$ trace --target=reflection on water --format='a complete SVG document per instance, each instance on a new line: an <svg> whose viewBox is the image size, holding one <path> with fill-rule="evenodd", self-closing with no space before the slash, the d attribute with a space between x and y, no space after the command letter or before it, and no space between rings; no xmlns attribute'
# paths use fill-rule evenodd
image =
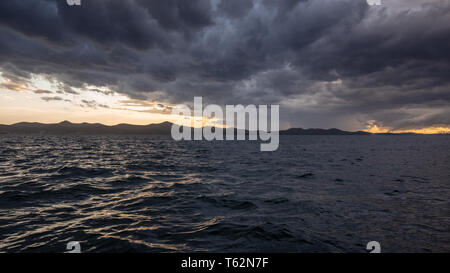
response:
<svg viewBox="0 0 450 273"><path fill-rule="evenodd" d="M84 252L116 252L121 251L152 252L203 251L234 252L365 252L366 243L373 240L381 242L384 252L450 252L449 234L450 160L450 136L282 136L279 151L272 153L261 153L257 142L176 142L164 137L126 137L94 136L88 137L0 136L0 252L64 252L68 241L80 241Z"/></svg>

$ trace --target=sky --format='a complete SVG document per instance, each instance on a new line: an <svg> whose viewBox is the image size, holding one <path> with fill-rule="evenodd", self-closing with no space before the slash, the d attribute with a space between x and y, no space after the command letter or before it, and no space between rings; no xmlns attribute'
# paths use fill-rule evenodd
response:
<svg viewBox="0 0 450 273"><path fill-rule="evenodd" d="M122 123L145 124L175 120L170 111L176 104L192 104L195 96L202 96L204 104L235 105L280 105L280 127L333 128L379 132L450 132L450 0L382 0L382 6L370 6L364 0L82 0L82 6L68 6L65 0L0 0L0 124L10 124L23 121L52 123L68 120L75 122L97 122L110 125Z"/></svg>

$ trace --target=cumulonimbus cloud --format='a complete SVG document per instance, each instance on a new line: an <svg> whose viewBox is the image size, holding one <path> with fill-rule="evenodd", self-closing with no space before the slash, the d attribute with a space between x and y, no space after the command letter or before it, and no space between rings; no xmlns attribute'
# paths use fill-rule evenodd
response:
<svg viewBox="0 0 450 273"><path fill-rule="evenodd" d="M371 7L363 0L284 0L280 1L258 0L191 0L146 1L140 0L101 0L84 1L80 7L69 7L64 1L11 0L0 2L0 68L6 73L22 77L35 73L50 75L64 84L63 92L87 85L108 87L133 99L153 99L170 103L190 102L194 96L203 96L206 101L218 104L257 104L278 103L282 105L281 118L293 126L341 127L355 129L368 120L376 120L387 126L400 129L438 124L450 126L446 115L450 106L450 52L450 2L446 0L385 0L383 6Z"/></svg>

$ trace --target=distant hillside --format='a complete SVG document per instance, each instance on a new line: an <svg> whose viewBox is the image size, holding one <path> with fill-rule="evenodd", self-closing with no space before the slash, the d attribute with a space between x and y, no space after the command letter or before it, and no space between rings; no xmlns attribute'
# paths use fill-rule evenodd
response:
<svg viewBox="0 0 450 273"><path fill-rule="evenodd" d="M158 124L142 125L121 124L113 126L109 126L97 123L93 124L87 123L82 123L78 124L65 121L60 123L54 124L30 123L24 122L11 125L0 125L0 133L17 134L57 134L86 135L108 134L129 135L169 135L172 127L172 123L166 122Z"/></svg>
<svg viewBox="0 0 450 273"><path fill-rule="evenodd" d="M292 128L287 130L281 131L280 132L281 135L371 135L371 133L360 131L354 132L344 131L337 129L308 129L296 128Z"/></svg>
<svg viewBox="0 0 450 273"><path fill-rule="evenodd" d="M171 131L172 123L168 122L164 122L159 124L141 125L119 124L120 125L109 126L97 123L93 124L89 123L72 123L68 121L63 121L63 122L55 124L30 123L26 122L17 123L12 125L0 125L0 134L40 134L44 135L48 134L53 135L100 135L104 134L119 135L170 135ZM360 131L356 132L350 132L337 129L312 129L292 128L280 132L281 135L370 135L370 133ZM235 133L243 133L243 130L235 130Z"/></svg>

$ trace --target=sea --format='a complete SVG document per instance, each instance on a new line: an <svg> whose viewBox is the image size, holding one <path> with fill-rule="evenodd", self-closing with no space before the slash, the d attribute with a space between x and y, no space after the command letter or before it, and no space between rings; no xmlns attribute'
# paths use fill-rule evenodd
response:
<svg viewBox="0 0 450 273"><path fill-rule="evenodd" d="M279 149L274 152L261 152L259 141L175 141L165 136L84 136L0 135L0 252L41 252L62 253L67 251L67 244L72 241L79 242L83 253L109 252L226 252L356 253L367 253L367 242L378 241L382 252L450 252L450 135L304 136L281 136Z"/></svg>

